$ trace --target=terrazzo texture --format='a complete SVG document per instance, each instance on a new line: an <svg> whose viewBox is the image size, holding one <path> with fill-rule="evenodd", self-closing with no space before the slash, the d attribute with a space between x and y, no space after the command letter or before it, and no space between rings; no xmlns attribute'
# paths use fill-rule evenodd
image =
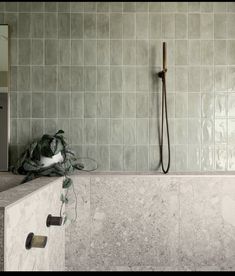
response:
<svg viewBox="0 0 235 276"><path fill-rule="evenodd" d="M161 96L161 86L156 74L162 66L161 57L162 41L166 41L168 50L167 64L168 68L167 77L168 103L172 159L171 170L180 172L193 171L234 170L235 166L235 84L234 80L235 64L235 47L234 38L235 2L63 2L0 2L0 23L9 23L12 29L11 42L11 160L12 164L26 144L46 132L52 133L61 128L65 130L69 142L80 155L93 157L99 162L99 171L157 171L159 162L158 130Z"/></svg>
<svg viewBox="0 0 235 276"><path fill-rule="evenodd" d="M201 271L205 270L220 271L233 271L235 267L235 218L234 214L235 202L234 176L213 176L209 177L197 176L186 176L182 177L166 176L165 177L136 175L108 176L74 176L75 190L78 196L78 218L76 223L71 223L66 229L66 269L81 271L146 271ZM73 212L74 203L72 199L67 207L69 211Z"/></svg>
<svg viewBox="0 0 235 276"><path fill-rule="evenodd" d="M0 271L3 271L4 269L4 251L2 250L4 247L4 211L0 209L0 249L1 247L0 254Z"/></svg>
<svg viewBox="0 0 235 276"><path fill-rule="evenodd" d="M52 226L48 228L46 225L46 219L49 213L57 217L60 211L61 205L60 197L63 192L62 185L62 178L40 178L15 187L0 193L0 208L1 214L0 218L1 230L0 234L1 240L1 248L0 253L1 263L1 270L8 271L63 271L65 268L65 249L64 226L56 227ZM44 249L34 248L26 251L25 244L27 236L31 231L36 235L44 235L48 237L47 245Z"/></svg>

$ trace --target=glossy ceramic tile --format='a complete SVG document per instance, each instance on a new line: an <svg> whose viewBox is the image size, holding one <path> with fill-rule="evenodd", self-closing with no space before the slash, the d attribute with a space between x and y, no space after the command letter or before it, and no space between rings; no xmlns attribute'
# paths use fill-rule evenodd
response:
<svg viewBox="0 0 235 276"><path fill-rule="evenodd" d="M74 148L84 146L84 152L97 158L101 168L113 170L138 170L143 162L139 160L140 152L148 151L143 155L147 163L144 167L147 171L157 167L151 161L158 163L155 150L152 154L150 148L159 144L159 126L158 119L161 115L161 80L156 76L162 66L162 41L167 42L167 72L168 116L170 120L171 144L178 157L188 160L177 166L172 160L172 169L188 169L226 169L225 165L218 165L214 159L208 163L209 148L222 143L226 145L233 143L233 119L234 115L233 92L235 92L234 18L234 6L232 2L109 2L60 2L30 3L3 2L0 6L0 19L11 27L11 76L10 80L12 109L11 114L12 133L11 148L17 148L17 154L24 147L25 143L45 132L63 128L67 131L68 140ZM196 154L194 167L190 151ZM199 154L192 145L201 145ZM187 148L180 154L180 146ZM197 123L193 129L193 122Z"/></svg>

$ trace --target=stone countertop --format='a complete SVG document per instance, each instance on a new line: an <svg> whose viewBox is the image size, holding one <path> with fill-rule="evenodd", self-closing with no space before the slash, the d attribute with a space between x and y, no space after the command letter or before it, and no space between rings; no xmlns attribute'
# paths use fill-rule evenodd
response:
<svg viewBox="0 0 235 276"><path fill-rule="evenodd" d="M235 176L235 171L218 171L192 172L172 172L165 174L161 172L103 172L95 171L91 172L79 171L75 171L72 175L89 176L87 177L94 176L149 176L166 177L168 176L173 177L177 177L188 176L192 177L197 176Z"/></svg>
<svg viewBox="0 0 235 276"><path fill-rule="evenodd" d="M55 181L61 177L41 177L20 185L18 185L2 192L0 192L0 209L3 209L17 202L35 192L41 189L49 184L51 184ZM0 180L2 175L12 177L12 173L0 173Z"/></svg>
<svg viewBox="0 0 235 276"><path fill-rule="evenodd" d="M166 174L166 175L160 172L151 172L153 173L145 172L101 172L95 171L93 172L75 171L73 175L74 176L90 177L93 176L109 176L120 177L131 176L135 177L139 176L152 177L154 176L159 177L202 177L200 176L207 177L215 177L219 176L228 177L235 176L235 172L233 171L221 172L223 171L199 172L186 172L182 173L178 172L177 173L173 172ZM2 192L0 192L0 209L5 208L9 205L13 204L18 201L22 198L31 194L49 184L52 183L60 177L41 177L28 182L21 185L18 185ZM2 177L15 177L17 180L22 179L22 176L16 175L11 174L13 173L5 172L0 172L0 181Z"/></svg>

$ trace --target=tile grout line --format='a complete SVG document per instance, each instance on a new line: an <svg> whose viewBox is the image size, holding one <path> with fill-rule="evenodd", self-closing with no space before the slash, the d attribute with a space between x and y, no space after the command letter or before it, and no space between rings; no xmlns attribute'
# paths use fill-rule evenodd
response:
<svg viewBox="0 0 235 276"><path fill-rule="evenodd" d="M125 128L124 111L124 77L124 69L125 71L124 62L124 50L123 27L123 2L121 2L122 8L121 6L122 26L122 42L122 64L121 62L122 70L122 89L121 93L122 109L122 162L121 166L123 171L125 171L124 164L124 156L125 138Z"/></svg>
<svg viewBox="0 0 235 276"><path fill-rule="evenodd" d="M217 151L215 143L215 130L216 132L215 126L216 122L215 117L215 47L214 30L215 29L214 22L214 15L213 13L212 20L212 28L213 36L212 34L213 52L213 68L212 72L213 76L213 100L212 98L213 106L213 136L214 154L214 161L213 170L216 170L216 161Z"/></svg>
<svg viewBox="0 0 235 276"><path fill-rule="evenodd" d="M228 32L227 19L226 21L225 29L226 37L226 96L225 100L226 112L225 111L226 115L226 141L227 159L227 171L231 170L230 169L229 162L229 105L228 101L229 97L228 96L229 80L229 74L228 57L228 45L227 41L228 37ZM226 12L228 8L228 3L226 3Z"/></svg>

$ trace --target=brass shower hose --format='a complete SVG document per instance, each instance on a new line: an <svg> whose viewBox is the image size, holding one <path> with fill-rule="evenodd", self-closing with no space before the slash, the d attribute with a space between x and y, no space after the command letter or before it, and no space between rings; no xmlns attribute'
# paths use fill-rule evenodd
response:
<svg viewBox="0 0 235 276"><path fill-rule="evenodd" d="M166 81L166 71L167 73L166 64L166 44L167 43L163 42L163 69L158 75L162 80L162 108L161 127L160 146L160 160L163 173L165 173L165 174L169 171L170 165L170 141L169 132L168 117L167 108ZM166 128L167 136L168 156L168 161L166 170L164 167L163 152L163 147L164 137L163 133L164 127L164 113L165 115ZM164 111L165 109L165 113Z"/></svg>

